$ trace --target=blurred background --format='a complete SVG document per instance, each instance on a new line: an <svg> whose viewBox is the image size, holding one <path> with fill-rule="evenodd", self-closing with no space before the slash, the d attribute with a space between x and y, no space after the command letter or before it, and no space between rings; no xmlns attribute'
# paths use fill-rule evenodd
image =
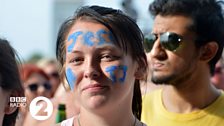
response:
<svg viewBox="0 0 224 126"><path fill-rule="evenodd" d="M101 5L109 7L117 8L122 10L132 17L135 18L139 26L145 34L151 30L152 20L148 12L148 8L149 4L152 0L0 0L0 37L9 40L11 44L17 51L22 60L26 62L34 62L39 59L45 57L55 57L55 49L57 33L60 26L63 21L74 13L75 10L81 6L86 5Z"/></svg>

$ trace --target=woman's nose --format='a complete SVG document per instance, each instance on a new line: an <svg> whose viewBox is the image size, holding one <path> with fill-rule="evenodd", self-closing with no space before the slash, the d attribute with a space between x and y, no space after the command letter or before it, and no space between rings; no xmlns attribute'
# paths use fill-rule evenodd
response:
<svg viewBox="0 0 224 126"><path fill-rule="evenodd" d="M84 69L85 69L84 76L85 78L89 78L92 79L96 78L100 76L100 70L98 66L96 61L91 61L88 63L87 64Z"/></svg>

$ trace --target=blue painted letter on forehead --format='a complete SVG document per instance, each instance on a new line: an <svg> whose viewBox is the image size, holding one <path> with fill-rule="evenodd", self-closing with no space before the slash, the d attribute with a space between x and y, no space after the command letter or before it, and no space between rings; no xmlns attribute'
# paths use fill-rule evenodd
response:
<svg viewBox="0 0 224 126"><path fill-rule="evenodd" d="M93 46L94 44L94 42L90 40L93 38L94 38L94 36L93 32L88 32L86 33L85 33L83 37L84 37L83 45L84 43L84 45Z"/></svg>
<svg viewBox="0 0 224 126"><path fill-rule="evenodd" d="M77 41L77 39L81 34L82 36L82 44L85 45L90 46L90 47L94 45L112 44L113 44L114 38L111 32L107 31L103 29L101 29L96 32L96 33L89 31L85 33L81 31L79 31L75 32L70 35L69 34L68 41L72 40L72 43L68 46L67 50L69 51L67 52L72 52L73 49ZM91 39L96 39L94 38L98 39L98 43L95 44L93 40ZM108 40L104 38L104 37L108 37ZM107 35L109 36L103 36L103 34Z"/></svg>
<svg viewBox="0 0 224 126"><path fill-rule="evenodd" d="M73 40L71 44L69 45L67 49L69 51L67 52L72 52L72 50L74 47L77 40L78 36L82 34L84 32L79 31L77 32L72 33L74 34L69 35L68 40L69 41L72 39Z"/></svg>
<svg viewBox="0 0 224 126"><path fill-rule="evenodd" d="M102 45L107 43L106 42L109 44L112 44L114 39L113 38L112 33L102 29L98 31L97 31L96 35L97 35L98 40L99 39L98 45ZM105 41L107 40L101 35L105 34L109 35L108 36L109 41Z"/></svg>
<svg viewBox="0 0 224 126"><path fill-rule="evenodd" d="M67 68L66 71L66 77L71 90L74 90L74 86L76 82L76 77L73 73L71 68Z"/></svg>
<svg viewBox="0 0 224 126"><path fill-rule="evenodd" d="M117 78L114 73L116 69L117 70L122 70L123 72L123 76L122 77L118 79L120 83L121 82L124 82L126 77L127 67L127 66L122 65L120 66L113 66L107 67L105 71L109 73L110 74L110 78L114 84L116 81L117 83Z"/></svg>

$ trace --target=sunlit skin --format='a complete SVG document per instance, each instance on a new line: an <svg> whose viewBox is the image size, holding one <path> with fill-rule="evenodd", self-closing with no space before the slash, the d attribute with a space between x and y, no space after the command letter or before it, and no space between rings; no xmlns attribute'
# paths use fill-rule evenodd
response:
<svg viewBox="0 0 224 126"><path fill-rule="evenodd" d="M72 27L67 36L67 38L77 33L80 35L74 39L67 39L66 46L66 57L65 70L67 79L69 83L71 89L78 95L78 99L81 105L80 111L93 111L97 113L106 112L112 114L117 112L114 111L127 111L131 113L126 115L132 115L130 110L131 110L132 98L134 86L135 76L137 69L137 63L133 61L129 53L127 55L118 47L113 43L113 39L110 33L106 27L100 24L84 21L77 21Z"/></svg>

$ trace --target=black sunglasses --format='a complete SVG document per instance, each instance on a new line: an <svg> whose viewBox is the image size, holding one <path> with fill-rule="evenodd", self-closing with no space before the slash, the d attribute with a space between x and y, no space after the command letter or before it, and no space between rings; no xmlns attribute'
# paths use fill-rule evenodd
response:
<svg viewBox="0 0 224 126"><path fill-rule="evenodd" d="M174 51L179 47L181 42L183 38L183 37L175 33L170 32L166 32L161 34L160 35L160 43L162 46L164 48L170 51ZM153 47L153 46L155 42L158 38L158 35L156 34L150 34L145 36L143 44L146 51L146 52L150 52Z"/></svg>
<svg viewBox="0 0 224 126"><path fill-rule="evenodd" d="M39 86L43 86L46 90L51 90L52 86L47 82L45 82L45 83L41 85L42 84L33 83L28 85L28 89L31 91L37 91L37 90Z"/></svg>

